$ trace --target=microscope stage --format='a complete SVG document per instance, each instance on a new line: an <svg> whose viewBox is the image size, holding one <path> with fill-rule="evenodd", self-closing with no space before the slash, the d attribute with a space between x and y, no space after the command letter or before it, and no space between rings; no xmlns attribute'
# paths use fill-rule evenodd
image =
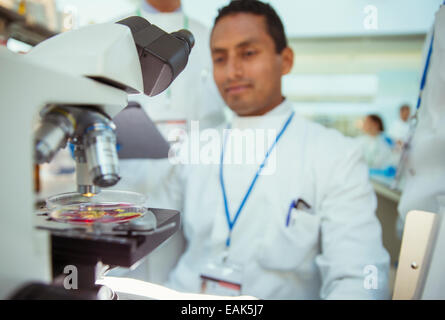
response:
<svg viewBox="0 0 445 320"><path fill-rule="evenodd" d="M130 267L146 256L176 232L180 225L180 215L178 211L162 209L146 208L145 216L121 223L86 223L82 225L58 222L54 220L46 214L38 214L37 228L50 231L51 237L53 272L54 277L63 273L65 266L72 265L79 267L95 265L99 262L112 266Z"/></svg>

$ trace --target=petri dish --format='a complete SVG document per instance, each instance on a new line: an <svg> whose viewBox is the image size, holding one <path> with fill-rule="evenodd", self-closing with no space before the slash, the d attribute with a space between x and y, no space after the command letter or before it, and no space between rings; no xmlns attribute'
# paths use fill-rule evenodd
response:
<svg viewBox="0 0 445 320"><path fill-rule="evenodd" d="M139 193L129 191L109 190L104 190L99 193L94 195L86 195L79 193L75 192L58 194L58 195L51 196L46 199L46 205L48 209L53 209L62 206L81 204L127 204L138 206L143 206L147 200L147 197Z"/></svg>
<svg viewBox="0 0 445 320"><path fill-rule="evenodd" d="M147 198L141 194L135 192L111 190L104 190L98 194L91 196L87 196L76 192L59 194L50 197L45 201L49 210L49 215L54 221L73 224L112 223L120 223L139 218L146 214L147 209L143 206Z"/></svg>
<svg viewBox="0 0 445 320"><path fill-rule="evenodd" d="M78 224L109 223L123 223L143 216L147 211L147 209L141 206L137 206L129 204L115 203L100 204L96 203L83 203L79 204L75 204L57 207L50 211L49 215L54 221L73 224Z"/></svg>

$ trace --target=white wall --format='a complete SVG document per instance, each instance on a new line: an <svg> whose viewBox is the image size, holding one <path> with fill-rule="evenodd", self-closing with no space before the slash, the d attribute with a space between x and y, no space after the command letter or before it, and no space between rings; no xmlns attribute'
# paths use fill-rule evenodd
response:
<svg viewBox="0 0 445 320"><path fill-rule="evenodd" d="M277 11L284 22L288 37L344 36L351 35L380 34L400 34L425 33L432 24L434 14L443 0L309 0L304 1L298 0L270 0L269 2ZM202 22L210 27L217 13L217 9L230 1L218 0L207 1L199 0L183 0L184 9L189 15ZM377 9L378 30L365 29L364 22L369 15L364 12L365 8L370 5Z"/></svg>
<svg viewBox="0 0 445 320"><path fill-rule="evenodd" d="M81 26L92 23L99 23L112 21L128 15L134 14L136 6L137 7L140 0L55 0L57 6L60 11L67 7L74 7L77 9L78 21L78 25Z"/></svg>
<svg viewBox="0 0 445 320"><path fill-rule="evenodd" d="M410 34L425 33L431 25L434 17L434 13L442 2L441 0L307 0L268 0L277 11L284 22L288 37L346 36L351 35L384 34ZM133 14L140 0L55 0L59 8L69 5L77 7L79 15L80 25L108 21L117 17ZM213 21L219 8L227 4L230 0L182 0L184 11L191 17L210 27L213 25ZM369 30L364 27L365 19L370 16L364 12L365 8L370 5L377 9L377 30Z"/></svg>

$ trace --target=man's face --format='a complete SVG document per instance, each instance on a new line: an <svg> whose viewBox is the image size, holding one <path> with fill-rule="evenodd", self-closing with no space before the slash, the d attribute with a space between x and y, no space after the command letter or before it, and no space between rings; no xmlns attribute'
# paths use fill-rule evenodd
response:
<svg viewBox="0 0 445 320"><path fill-rule="evenodd" d="M410 115L410 111L409 107L403 107L400 111L400 116L402 120L406 122L408 119Z"/></svg>
<svg viewBox="0 0 445 320"><path fill-rule="evenodd" d="M379 129L378 125L371 117L367 116L364 120L363 126L362 130L363 128L364 133L373 136L377 135L379 133Z"/></svg>
<svg viewBox="0 0 445 320"><path fill-rule="evenodd" d="M367 134L371 134L373 132L374 126L372 119L370 117L366 117L364 120L362 130Z"/></svg>
<svg viewBox="0 0 445 320"><path fill-rule="evenodd" d="M281 87L281 77L291 70L293 59L293 54L290 48L286 48L280 53L276 53L274 40L267 31L265 17L248 13L237 13L220 18L212 32L210 45L212 54L214 79L221 95L229 107L240 116L261 115L269 111L282 102Z"/></svg>

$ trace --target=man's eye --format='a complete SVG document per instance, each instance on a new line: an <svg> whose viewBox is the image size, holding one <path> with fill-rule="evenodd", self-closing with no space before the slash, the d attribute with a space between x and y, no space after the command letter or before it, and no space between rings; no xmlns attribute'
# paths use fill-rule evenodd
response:
<svg viewBox="0 0 445 320"><path fill-rule="evenodd" d="M243 56L248 57L254 56L257 52L254 50L247 50L249 51L245 51L243 54Z"/></svg>
<svg viewBox="0 0 445 320"><path fill-rule="evenodd" d="M224 60L224 58L222 57L215 57L213 60L214 63L222 63Z"/></svg>

